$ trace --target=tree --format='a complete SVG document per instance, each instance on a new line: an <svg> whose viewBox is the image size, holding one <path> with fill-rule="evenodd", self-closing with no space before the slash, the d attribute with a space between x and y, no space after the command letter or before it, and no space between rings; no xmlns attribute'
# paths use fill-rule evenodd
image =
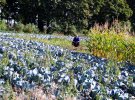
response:
<svg viewBox="0 0 135 100"><path fill-rule="evenodd" d="M67 29L71 29L68 27L73 26L75 26L78 30L87 27L88 18L90 14L89 9L88 0L61 0L58 4L57 8L57 12L56 16L57 22L63 26L65 34L66 32L67 34L69 30Z"/></svg>
<svg viewBox="0 0 135 100"><path fill-rule="evenodd" d="M107 21L111 23L112 21L116 19L120 20L124 20L124 21L129 19L132 14L132 10L129 7L125 0L91 0L89 3L90 8L92 12L92 17L91 17L89 22L90 22L91 25L91 20L93 20L93 23L92 24L96 22L99 23L103 24Z"/></svg>
<svg viewBox="0 0 135 100"><path fill-rule="evenodd" d="M23 23L23 24L27 24L31 23L37 25L40 31L44 31L44 26L46 26L46 32L50 34L50 30L52 30L54 26L53 25L55 22L56 26L60 26L59 30L67 34L68 32L69 34L71 30L76 30L80 32L81 30L85 29L89 29L94 23L98 23L103 24L107 21L111 23L113 20L117 19L121 21L125 21L129 19L132 14L132 9L134 13L135 12L134 5L135 5L133 0L123 0L1 0L0 3L0 9L2 9L1 17L2 19L2 16L8 20L13 19L19 22L19 21ZM133 22L135 22L133 18L135 14L133 14L132 19Z"/></svg>
<svg viewBox="0 0 135 100"><path fill-rule="evenodd" d="M135 16L135 1L133 0L126 0L129 6L132 10L133 11L133 15L132 15L130 20L131 20L133 28L134 31L135 29L135 18L134 20Z"/></svg>
<svg viewBox="0 0 135 100"><path fill-rule="evenodd" d="M45 32L49 33L51 23L55 20L55 18L56 14L55 16L57 4L58 0L40 0L39 3L38 18L38 26L40 30L40 31L44 31L43 30L44 23L46 25L47 29L47 31Z"/></svg>
<svg viewBox="0 0 135 100"><path fill-rule="evenodd" d="M1 17L0 15L1 19L2 21L2 17L3 9L6 4L6 0L0 0L0 13Z"/></svg>
<svg viewBox="0 0 135 100"><path fill-rule="evenodd" d="M12 19L14 19L14 23L16 19L17 21L18 17L18 10L19 12L18 0L6 0L6 4L3 9L5 10L3 10L4 16L4 18L7 19L7 24L9 24L9 21Z"/></svg>
<svg viewBox="0 0 135 100"><path fill-rule="evenodd" d="M38 0L18 0L19 2L20 8L19 13L21 22L23 22L23 24L27 24L31 23L36 24L37 22L36 21L38 13Z"/></svg>

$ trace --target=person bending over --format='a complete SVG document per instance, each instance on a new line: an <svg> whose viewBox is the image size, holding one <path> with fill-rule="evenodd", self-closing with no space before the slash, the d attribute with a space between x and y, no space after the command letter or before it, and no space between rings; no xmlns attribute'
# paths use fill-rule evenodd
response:
<svg viewBox="0 0 135 100"><path fill-rule="evenodd" d="M73 39L72 44L73 46L78 47L80 44L80 38L77 36L76 35Z"/></svg>

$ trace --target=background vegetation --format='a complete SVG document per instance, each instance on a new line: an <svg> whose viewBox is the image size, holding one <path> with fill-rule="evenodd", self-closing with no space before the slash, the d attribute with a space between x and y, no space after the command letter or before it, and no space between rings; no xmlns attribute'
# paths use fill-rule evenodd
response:
<svg viewBox="0 0 135 100"><path fill-rule="evenodd" d="M135 3L133 0L86 0L50 0L0 0L0 16L1 20L5 20L6 24L11 27L15 27L17 32L18 31L23 30L23 25L16 25L18 22L22 24L27 25L24 30L24 32L35 32L35 26L42 32L51 33L55 32L53 31L61 32L65 34L72 34L73 32L77 32L84 33L92 27L93 27L95 23L99 23L101 25L106 23L104 22L108 22L110 26L111 26L114 20L116 19L120 21L124 21L124 22L128 21L132 23L132 27L134 27L134 23L135 21L134 19L135 11L134 7ZM30 28L28 27L32 27L32 31Z"/></svg>
<svg viewBox="0 0 135 100"><path fill-rule="evenodd" d="M118 26L122 24L120 23L115 23L117 27L112 27L109 29L105 26L107 26L107 22L106 25L103 26L97 25L89 31L89 36L88 45L87 43L90 53L96 56L101 57L107 58L111 60L123 62L128 61L135 64L135 37L130 36L132 35L126 34L125 33L129 30L131 30L126 27L121 29L120 27L122 27L126 26L126 22L125 24L122 25L124 26Z"/></svg>

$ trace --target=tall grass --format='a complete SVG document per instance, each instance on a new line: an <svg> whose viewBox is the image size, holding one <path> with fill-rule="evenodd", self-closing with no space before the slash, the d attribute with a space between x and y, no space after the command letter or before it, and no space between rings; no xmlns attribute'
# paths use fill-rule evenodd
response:
<svg viewBox="0 0 135 100"><path fill-rule="evenodd" d="M0 31L6 31L7 30L7 26L5 21L4 20L0 20Z"/></svg>
<svg viewBox="0 0 135 100"><path fill-rule="evenodd" d="M88 36L89 36L88 46L90 53L96 56L103 57L110 59L116 60L119 61L130 61L130 62L135 64L135 37L131 36L128 34L126 33L129 33L129 29L127 29L122 26L120 26L124 28L122 29L123 28L117 29L119 28L115 27L108 28L108 27L107 23L105 27L105 24L104 26L100 26L98 25L91 29L91 31L90 31Z"/></svg>

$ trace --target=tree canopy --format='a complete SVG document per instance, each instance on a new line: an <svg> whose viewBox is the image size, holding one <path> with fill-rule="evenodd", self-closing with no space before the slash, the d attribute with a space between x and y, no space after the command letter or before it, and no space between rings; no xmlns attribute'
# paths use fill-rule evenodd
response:
<svg viewBox="0 0 135 100"><path fill-rule="evenodd" d="M121 21L133 20L133 16L135 15L134 2L133 0L0 0L1 15L1 19L6 19L8 20L13 19L18 22L20 22L24 24L28 24L31 23L37 25L40 31L44 31L45 26L48 34L52 28L60 26L59 27L61 28L60 31L64 31L66 33L70 28L72 26L79 31L83 29L89 29L95 23L99 23L103 24L107 21L111 23L113 20L117 19Z"/></svg>

